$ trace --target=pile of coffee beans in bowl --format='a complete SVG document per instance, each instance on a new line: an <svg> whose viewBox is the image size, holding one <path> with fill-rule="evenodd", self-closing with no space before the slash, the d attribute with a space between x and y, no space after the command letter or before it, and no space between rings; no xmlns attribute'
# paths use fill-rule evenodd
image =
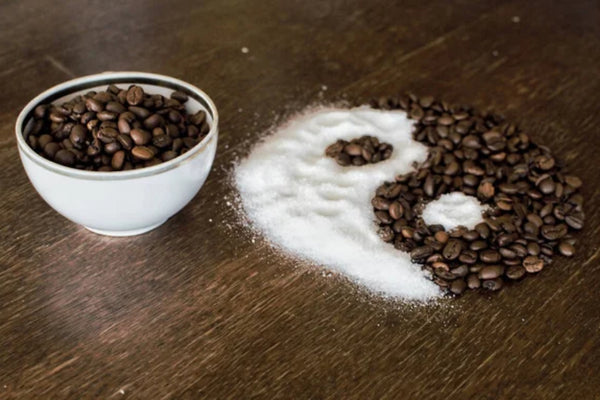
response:
<svg viewBox="0 0 600 400"><path fill-rule="evenodd" d="M143 168L169 161L186 152L200 142L210 132L210 126L205 112L201 110L193 114L187 114L184 103L189 99L184 92L174 91L168 98L159 94L145 93L142 87L133 84L126 89L111 84L105 91L91 91L61 104L43 104L36 107L33 114L34 121L28 127L25 138L30 147L44 158L62 165L84 170L108 172Z"/></svg>

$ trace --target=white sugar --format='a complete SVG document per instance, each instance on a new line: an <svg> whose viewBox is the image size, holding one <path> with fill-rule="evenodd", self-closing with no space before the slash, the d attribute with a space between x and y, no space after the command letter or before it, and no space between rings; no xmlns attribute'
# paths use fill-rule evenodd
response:
<svg viewBox="0 0 600 400"><path fill-rule="evenodd" d="M317 110L294 119L257 145L247 159L243 160L236 170L235 177L245 211L252 222L274 244L297 256L344 274L374 293L409 300L427 300L441 295L437 286L426 278L418 265L412 263L408 254L399 251L379 238L370 201L379 185L394 178L398 174L410 172L412 163L426 160L427 148L411 138L413 124L402 111L380 111L362 107L348 110L332 109ZM339 139L348 140L368 134L393 145L394 150L391 158L383 162L357 167L342 167L324 154L326 147Z"/></svg>
<svg viewBox="0 0 600 400"><path fill-rule="evenodd" d="M423 219L428 225L441 224L448 231L459 226L464 226L471 229L480 222L483 222L482 214L485 209L475 197L466 195L461 192L451 192L443 195L438 199L427 204L422 214Z"/></svg>

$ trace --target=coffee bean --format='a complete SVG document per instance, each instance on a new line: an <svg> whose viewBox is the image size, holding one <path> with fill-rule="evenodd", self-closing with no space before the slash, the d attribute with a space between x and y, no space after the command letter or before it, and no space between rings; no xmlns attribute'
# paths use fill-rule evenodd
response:
<svg viewBox="0 0 600 400"><path fill-rule="evenodd" d="M575 176L571 175L566 175L565 178L565 183L570 186L574 189L577 189L581 187L582 186L582 182L581 179Z"/></svg>
<svg viewBox="0 0 600 400"><path fill-rule="evenodd" d="M110 143L115 141L119 134L118 131L112 128L101 128L98 132L97 137L104 143Z"/></svg>
<svg viewBox="0 0 600 400"><path fill-rule="evenodd" d="M206 117L206 113L203 111L198 111L198 112L190 116L189 119L190 123L191 123L198 126L199 125L200 125L205 121Z"/></svg>
<svg viewBox="0 0 600 400"><path fill-rule="evenodd" d="M198 143L196 139L188 137L186 137L182 139L182 140L185 146L189 149L190 149L196 145Z"/></svg>
<svg viewBox="0 0 600 400"><path fill-rule="evenodd" d="M104 107L100 102L92 98L86 98L85 103L87 110L97 113L102 111Z"/></svg>
<svg viewBox="0 0 600 400"><path fill-rule="evenodd" d="M149 117L151 113L148 109L141 107L135 106L131 106L127 109L134 115L138 118L142 120L143 120Z"/></svg>
<svg viewBox="0 0 600 400"><path fill-rule="evenodd" d="M479 279L483 280L494 279L503 275L504 271L504 267L500 265L489 265L491 266L486 266L481 269L478 274Z"/></svg>
<svg viewBox="0 0 600 400"><path fill-rule="evenodd" d="M388 211L391 217L396 220L402 218L403 214L403 206L398 202L396 201L389 204Z"/></svg>
<svg viewBox="0 0 600 400"><path fill-rule="evenodd" d="M432 247L426 245L426 246L417 247L411 251L410 256L411 254L411 259L415 261L420 261L425 259L431 255L433 254L433 248L430 248Z"/></svg>
<svg viewBox="0 0 600 400"><path fill-rule="evenodd" d="M462 279L456 279L450 284L450 288L449 288L452 293L459 295L463 293L466 289L467 287L467 283Z"/></svg>
<svg viewBox="0 0 600 400"><path fill-rule="evenodd" d="M547 178L540 182L538 186L540 190L543 194L550 194L554 192L555 190L555 185L554 181L550 178Z"/></svg>
<svg viewBox="0 0 600 400"><path fill-rule="evenodd" d="M144 92L142 88L138 86L133 85L128 89L126 98L129 105L136 106L142 102L144 98Z"/></svg>
<svg viewBox="0 0 600 400"><path fill-rule="evenodd" d="M575 250L574 246L566 241L561 241L558 248L560 253L565 256L570 257L574 254Z"/></svg>
<svg viewBox="0 0 600 400"><path fill-rule="evenodd" d="M156 114L152 114L142 122L145 128L151 130L157 127L162 124L164 124L164 120L160 115Z"/></svg>
<svg viewBox="0 0 600 400"><path fill-rule="evenodd" d="M496 291L501 290L504 284L503 280L500 278L495 278L497 279L485 280L482 283L482 287L485 289L492 291Z"/></svg>
<svg viewBox="0 0 600 400"><path fill-rule="evenodd" d="M488 199L494 196L495 190L494 186L489 182L482 182L479 186L477 190L478 195L482 198L484 199Z"/></svg>
<svg viewBox="0 0 600 400"><path fill-rule="evenodd" d="M467 278L467 284L468 288L473 290L478 288L481 286L481 282L476 274L469 274Z"/></svg>
<svg viewBox="0 0 600 400"><path fill-rule="evenodd" d="M543 225L541 229L541 233L543 237L549 240L556 240L561 238L567 234L567 226L564 224L560 224L558 225Z"/></svg>
<svg viewBox="0 0 600 400"><path fill-rule="evenodd" d="M130 136L133 141L136 145L141 146L148 144L151 140L152 139L152 135L147 131L142 129L132 129L130 132Z"/></svg>
<svg viewBox="0 0 600 400"><path fill-rule="evenodd" d="M77 124L72 128L70 133L69 138L72 144L77 148L83 148L85 141L87 137L87 131L86 127L80 124Z"/></svg>
<svg viewBox="0 0 600 400"><path fill-rule="evenodd" d="M447 243L449 239L449 234L444 231L437 231L434 236L436 241L443 244Z"/></svg>
<svg viewBox="0 0 600 400"><path fill-rule="evenodd" d="M485 249L487 250L483 250L479 253L479 257L483 262L488 263L496 263L500 261L501 257L500 253L495 250L489 249Z"/></svg>
<svg viewBox="0 0 600 400"><path fill-rule="evenodd" d="M565 217L565 221L568 226L576 230L579 230L583 228L583 213L581 212L575 212Z"/></svg>
<svg viewBox="0 0 600 400"><path fill-rule="evenodd" d="M54 159L54 158L56 154L61 148L59 144L55 142L49 142L43 147L43 151L46 156L50 159Z"/></svg>
<svg viewBox="0 0 600 400"><path fill-rule="evenodd" d="M129 135L121 134L117 136L117 140L120 144L122 148L126 150L130 150L132 149L134 144L133 141Z"/></svg>
<svg viewBox="0 0 600 400"><path fill-rule="evenodd" d="M388 210L390 205L390 201L382 197L374 197L371 202L374 209L379 210Z"/></svg>
<svg viewBox="0 0 600 400"><path fill-rule="evenodd" d="M56 152L54 159L56 162L65 166L71 166L75 163L76 159L76 158L75 154L70 151L65 149L61 149Z"/></svg>
<svg viewBox="0 0 600 400"><path fill-rule="evenodd" d="M523 266L527 272L532 273L536 273L542 270L544 266L544 262L539 258L536 256L527 256L523 261Z"/></svg>
<svg viewBox="0 0 600 400"><path fill-rule="evenodd" d="M153 158L154 157L154 153L152 150L145 146L134 146L132 150L131 149L131 154L141 160L149 160Z"/></svg>
<svg viewBox="0 0 600 400"><path fill-rule="evenodd" d="M445 259L449 260L453 260L457 258L460 254L463 248L462 242L458 240L454 239L450 239L447 243L443 250L443 255Z"/></svg>
<svg viewBox="0 0 600 400"><path fill-rule="evenodd" d="M181 103L185 103L188 99L188 98L187 94L181 91L175 91L171 93L171 98L176 100L180 102Z"/></svg>
<svg viewBox="0 0 600 400"><path fill-rule="evenodd" d="M114 153L112 158L111 161L111 167L115 170L121 170L123 167L125 159L126 154L124 150L119 150Z"/></svg>
<svg viewBox="0 0 600 400"><path fill-rule="evenodd" d="M516 280L520 279L526 274L526 270L520 265L515 265L508 267L505 274L508 278L512 280Z"/></svg>
<svg viewBox="0 0 600 400"><path fill-rule="evenodd" d="M102 111L97 113L97 118L101 121L109 121L116 120L116 119L118 115L117 113L105 110Z"/></svg>
<svg viewBox="0 0 600 400"><path fill-rule="evenodd" d="M171 160L177 157L179 155L174 151L168 150L163 153L161 159L162 157L163 162L166 162Z"/></svg>
<svg viewBox="0 0 600 400"><path fill-rule="evenodd" d="M163 134L163 135L154 136L152 139L152 144L158 148L161 149L167 148L171 146L173 141L173 139L169 136Z"/></svg>

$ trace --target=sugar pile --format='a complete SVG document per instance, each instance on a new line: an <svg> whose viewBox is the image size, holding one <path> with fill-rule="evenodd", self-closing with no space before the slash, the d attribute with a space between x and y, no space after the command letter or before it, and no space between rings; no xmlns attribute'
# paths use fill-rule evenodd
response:
<svg viewBox="0 0 600 400"><path fill-rule="evenodd" d="M460 225L464 226L470 229L474 228L476 224L483 222L482 213L484 209L480 202L474 196L469 196L461 192L451 192L443 195L438 199L428 203L422 213L423 220L429 225L441 224L447 232Z"/></svg>
<svg viewBox="0 0 600 400"><path fill-rule="evenodd" d="M320 109L293 119L255 147L250 155L236 169L235 178L245 212L256 227L274 244L299 257L340 272L377 294L411 300L427 300L441 295L439 288L426 278L419 265L412 263L408 254L399 251L378 237L370 201L377 187L384 181L390 181L396 175L412 171L412 163L425 161L428 149L411 138L413 124L402 111L382 111L363 107L353 109ZM324 154L326 147L339 139L350 140L365 135L371 135L394 146L392 157L384 162L357 167L342 167ZM439 208L442 213L449 210Z"/></svg>

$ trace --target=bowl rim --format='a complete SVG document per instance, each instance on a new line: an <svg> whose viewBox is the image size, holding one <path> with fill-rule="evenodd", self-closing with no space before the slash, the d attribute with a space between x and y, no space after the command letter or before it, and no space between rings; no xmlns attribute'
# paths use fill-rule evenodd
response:
<svg viewBox="0 0 600 400"><path fill-rule="evenodd" d="M144 177L161 173L177 167L195 156L205 148L212 139L218 135L218 128L219 116L215 105L211 98L203 91L195 86L179 79L160 74L131 71L122 71L118 72L106 72L79 77L56 85L46 90L31 100L20 112L15 125L15 130L18 147L21 153L42 167L53 172L75 178L90 180L119 180ZM90 171L64 166L46 159L37 153L26 143L23 132L24 124L31 116L35 107L40 104L48 102L73 92L111 83L120 84L148 84L183 91L203 105L211 115L212 123L208 134L197 144L185 153L171 160L149 167L124 171Z"/></svg>

